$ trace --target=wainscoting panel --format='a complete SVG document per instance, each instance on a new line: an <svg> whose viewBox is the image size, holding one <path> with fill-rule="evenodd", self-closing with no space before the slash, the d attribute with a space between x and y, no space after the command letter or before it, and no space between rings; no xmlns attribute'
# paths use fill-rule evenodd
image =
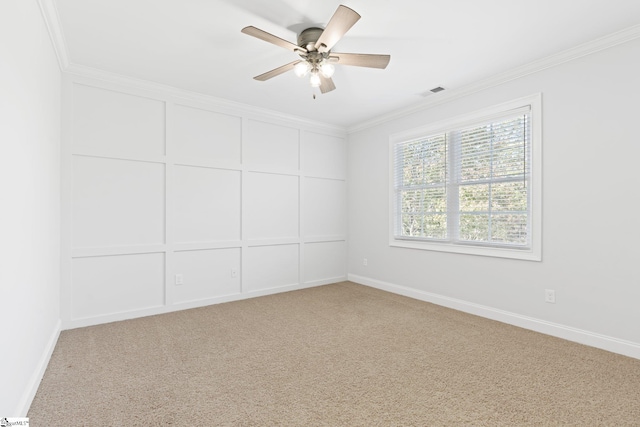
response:
<svg viewBox="0 0 640 427"><path fill-rule="evenodd" d="M155 307L161 307L164 303L164 290L165 276L164 254L160 253L78 258L73 260L73 285L72 318L79 319L117 313L121 313Z"/></svg>
<svg viewBox="0 0 640 427"><path fill-rule="evenodd" d="M183 251L176 252L174 256L175 271L182 276L182 285L175 286L174 295L174 303L182 303L203 300L224 296L240 294L241 266L241 248L236 248L223 249ZM175 275L173 279L175 284Z"/></svg>
<svg viewBox="0 0 640 427"><path fill-rule="evenodd" d="M246 259L248 267L245 278L245 290L249 292L276 288L288 286L299 283L299 245L272 245L268 246L264 246L248 247Z"/></svg>
<svg viewBox="0 0 640 427"><path fill-rule="evenodd" d="M305 178L305 195L303 205L303 210L305 217L303 233L307 237L335 236L338 235L342 236L346 235L346 215L347 211L346 188L346 181L312 178Z"/></svg>
<svg viewBox="0 0 640 427"><path fill-rule="evenodd" d="M82 156L73 156L73 202L72 206L73 230L73 248L163 244L165 232L165 165L147 162Z"/></svg>
<svg viewBox="0 0 640 427"><path fill-rule="evenodd" d="M242 117L234 116L182 105L176 105L172 116L176 142L172 147L175 155L181 158L195 158L212 160L218 162L226 162L240 166L241 160Z"/></svg>
<svg viewBox="0 0 640 427"><path fill-rule="evenodd" d="M246 177L245 190L245 207L247 216L246 227L246 236L249 240L283 238L297 238L299 234L299 177L295 176L280 175L265 173L248 173Z"/></svg>
<svg viewBox="0 0 640 427"><path fill-rule="evenodd" d="M241 171L221 170L208 168L187 166L174 166L174 230L173 237L176 242L221 241L240 240L241 214Z"/></svg>
<svg viewBox="0 0 640 427"><path fill-rule="evenodd" d="M328 242L308 243L304 245L305 250L304 273L303 281L306 283L311 283L325 280L329 278L335 278L340 281L343 276L343 272L346 267L346 261L347 249L345 241L336 241L334 242Z"/></svg>
<svg viewBox="0 0 640 427"><path fill-rule="evenodd" d="M346 146L344 138L320 134L313 132L305 132L303 141L302 158L302 164L306 175L309 176L346 180L347 166Z"/></svg>
<svg viewBox="0 0 640 427"><path fill-rule="evenodd" d="M272 170L297 172L299 168L299 130L295 128L253 120L248 120L248 132L243 151L243 163L252 169L265 170Z"/></svg>
<svg viewBox="0 0 640 427"><path fill-rule="evenodd" d="M162 101L84 85L76 84L73 88L73 153L86 153L103 156L125 157L160 156L165 155L165 103Z"/></svg>

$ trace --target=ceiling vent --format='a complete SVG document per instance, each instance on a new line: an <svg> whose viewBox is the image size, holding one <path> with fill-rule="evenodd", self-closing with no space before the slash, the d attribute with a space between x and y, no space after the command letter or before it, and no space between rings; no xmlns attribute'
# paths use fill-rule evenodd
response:
<svg viewBox="0 0 640 427"><path fill-rule="evenodd" d="M437 87L432 89L431 88L430 92L435 93L436 93L446 90L442 87Z"/></svg>

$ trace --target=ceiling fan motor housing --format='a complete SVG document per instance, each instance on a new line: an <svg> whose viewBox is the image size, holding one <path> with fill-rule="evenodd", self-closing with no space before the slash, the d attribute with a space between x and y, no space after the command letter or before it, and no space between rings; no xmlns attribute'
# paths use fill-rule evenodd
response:
<svg viewBox="0 0 640 427"><path fill-rule="evenodd" d="M324 30L325 29L315 27L311 27L302 31L299 35L297 41L298 46L305 48L308 52L316 51L315 45Z"/></svg>
<svg viewBox="0 0 640 427"><path fill-rule="evenodd" d="M318 51L315 46L324 29L315 27L306 29L300 33L297 40L300 47L306 49L306 52L298 51L299 56L309 63L313 69L317 69L321 62L329 57L330 52L329 50L322 52Z"/></svg>

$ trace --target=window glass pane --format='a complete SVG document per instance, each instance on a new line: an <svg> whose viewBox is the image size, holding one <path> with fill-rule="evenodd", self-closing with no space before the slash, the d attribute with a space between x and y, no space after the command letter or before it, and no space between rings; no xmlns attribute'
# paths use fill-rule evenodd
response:
<svg viewBox="0 0 640 427"><path fill-rule="evenodd" d="M461 212L488 212L489 208L489 184L481 184L477 185L464 185L459 187L459 208Z"/></svg>
<svg viewBox="0 0 640 427"><path fill-rule="evenodd" d="M401 218L402 236L413 237L423 237L422 226L422 215L417 215L403 214Z"/></svg>
<svg viewBox="0 0 640 427"><path fill-rule="evenodd" d="M401 193L402 201L402 213L417 214L422 212L421 206L422 190L406 190Z"/></svg>
<svg viewBox="0 0 640 427"><path fill-rule="evenodd" d="M511 211L516 211L523 212L527 211L527 187L523 181L517 181L513 182L499 183L492 184L491 199L491 210L500 212Z"/></svg>
<svg viewBox="0 0 640 427"><path fill-rule="evenodd" d="M447 223L446 214L433 214L425 216L425 221L423 229L424 237L436 239L446 239L447 235Z"/></svg>
<svg viewBox="0 0 640 427"><path fill-rule="evenodd" d="M405 146L402 152L403 159L402 176L402 186L410 186L421 185L424 181L421 156L420 152L414 149L416 145L410 144Z"/></svg>
<svg viewBox="0 0 640 427"><path fill-rule="evenodd" d="M493 167L493 178L515 176L524 176L525 172L525 161L523 155L523 146L517 146L515 147L506 147L498 150L494 150Z"/></svg>
<svg viewBox="0 0 640 427"><path fill-rule="evenodd" d="M528 216L525 214L493 214L491 220L491 240L497 243L520 244L520 245L528 243L527 240L527 222Z"/></svg>
<svg viewBox="0 0 640 427"><path fill-rule="evenodd" d="M447 221L446 214L432 214L422 215L402 214L402 236L409 237L419 237L435 239L446 239L447 235Z"/></svg>
<svg viewBox="0 0 640 427"><path fill-rule="evenodd" d="M424 169L425 183L444 183L446 179L446 138L444 134L429 138L425 141L428 147L424 157Z"/></svg>
<svg viewBox="0 0 640 427"><path fill-rule="evenodd" d="M465 241L489 241L489 214L460 214L460 227L459 232L460 240Z"/></svg>
<svg viewBox="0 0 640 427"><path fill-rule="evenodd" d="M444 134L405 143L400 146L399 155L402 156L402 184L405 186L411 186L445 182L446 176L446 136Z"/></svg>
<svg viewBox="0 0 640 427"><path fill-rule="evenodd" d="M443 239L447 237L446 198L446 192L444 187L435 187L418 190L406 190L401 193L402 203L402 217L401 235L411 237L424 237L438 239Z"/></svg>
<svg viewBox="0 0 640 427"><path fill-rule="evenodd" d="M525 160L525 148L526 126L525 116L521 116L510 120L497 123L493 126L494 130L492 143L493 155L492 160L493 174L493 178L518 175L523 175L525 172L526 161Z"/></svg>
<svg viewBox="0 0 640 427"><path fill-rule="evenodd" d="M436 187L434 188L428 188L424 190L423 204L423 208L425 212L446 212L447 208L447 198L446 192L444 187Z"/></svg>
<svg viewBox="0 0 640 427"><path fill-rule="evenodd" d="M526 114L510 119L491 123L460 131L460 176L461 182L488 179L494 179L500 177L519 175L525 174L526 158L526 140L528 132L528 122Z"/></svg>
<svg viewBox="0 0 640 427"><path fill-rule="evenodd" d="M459 149L460 157L460 176L461 182L484 179L490 178L491 172L491 158L490 154L491 148L491 141L490 126L482 126L460 132L460 145Z"/></svg>

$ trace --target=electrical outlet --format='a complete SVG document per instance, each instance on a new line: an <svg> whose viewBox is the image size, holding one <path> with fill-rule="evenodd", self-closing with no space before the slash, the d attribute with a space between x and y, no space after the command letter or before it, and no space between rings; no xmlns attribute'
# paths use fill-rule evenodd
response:
<svg viewBox="0 0 640 427"><path fill-rule="evenodd" d="M363 265L366 266L368 265L368 261L367 258L364 258L363 261Z"/></svg>
<svg viewBox="0 0 640 427"><path fill-rule="evenodd" d="M550 303L555 303L555 290L545 289L545 302Z"/></svg>
<svg viewBox="0 0 640 427"><path fill-rule="evenodd" d="M238 273L237 269L233 268L231 270L231 276L232 278L236 278L238 274Z"/></svg>
<svg viewBox="0 0 640 427"><path fill-rule="evenodd" d="M184 281L183 276L182 274L176 274L175 277L175 285L183 285Z"/></svg>

